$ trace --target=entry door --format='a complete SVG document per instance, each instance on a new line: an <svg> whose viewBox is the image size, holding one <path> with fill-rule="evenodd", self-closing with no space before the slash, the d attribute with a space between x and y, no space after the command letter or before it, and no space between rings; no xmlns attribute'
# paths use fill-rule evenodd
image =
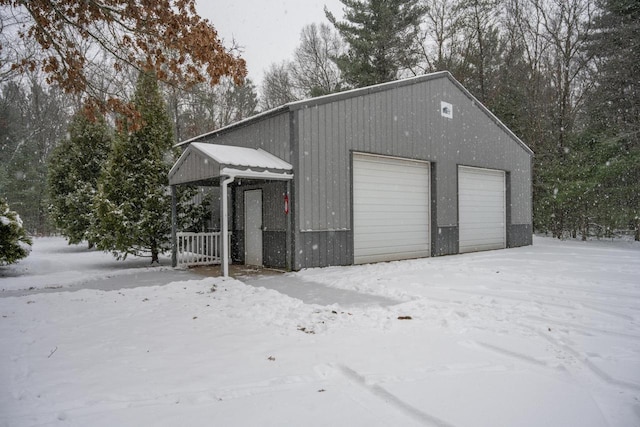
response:
<svg viewBox="0 0 640 427"><path fill-rule="evenodd" d="M245 228L245 264L252 265L261 266L263 262L262 254L263 252L262 217L262 190L250 190L244 192Z"/></svg>

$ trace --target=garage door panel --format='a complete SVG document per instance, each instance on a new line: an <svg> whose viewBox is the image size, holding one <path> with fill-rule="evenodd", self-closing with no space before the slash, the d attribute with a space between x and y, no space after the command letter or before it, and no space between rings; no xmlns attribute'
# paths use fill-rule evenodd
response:
<svg viewBox="0 0 640 427"><path fill-rule="evenodd" d="M414 221L406 221L393 227L392 230L389 230L389 223L378 219L372 219L360 222L360 228L368 227L376 230L375 233L362 233L358 236L365 238L371 234L381 234L398 235L403 232L412 233L428 232L428 228L421 223Z"/></svg>
<svg viewBox="0 0 640 427"><path fill-rule="evenodd" d="M501 247L497 247L493 244L489 244L481 242L479 242L473 244L473 250L471 251L467 251L464 253L473 252L485 251L489 250L504 249Z"/></svg>
<svg viewBox="0 0 640 427"><path fill-rule="evenodd" d="M354 154L353 163L354 237L354 263L386 261L429 256L430 252L429 217L429 163L419 162L388 157Z"/></svg>
<svg viewBox="0 0 640 427"><path fill-rule="evenodd" d="M415 218L417 222L422 223L422 220L416 218L419 215L426 215L429 211L426 211L419 206L411 205L402 206L403 211L398 213L398 204L392 204L394 205L386 204L382 205L378 204L362 204L361 207L367 209L366 211L362 212L360 218L366 218L371 217L380 218L383 213L389 216L395 216L396 219L404 218L405 219Z"/></svg>
<svg viewBox="0 0 640 427"><path fill-rule="evenodd" d="M360 247L365 247L370 243L375 242L382 243L386 246L394 246L392 245L401 246L405 245L408 246L412 244L409 243L413 238L413 234L417 232L425 232L429 231L425 228L421 230L409 230L394 232L379 232L381 233L363 235L359 241ZM418 241L414 243L422 246L423 242Z"/></svg>
<svg viewBox="0 0 640 427"><path fill-rule="evenodd" d="M386 253L381 253L374 249L363 250L360 256L363 258L369 258L375 261L367 261L363 263L393 261L424 257L422 249L418 248L414 250L408 250L398 251L399 248L393 247ZM378 259L378 261L374 260Z"/></svg>
<svg viewBox="0 0 640 427"><path fill-rule="evenodd" d="M487 244L494 245L493 241L498 240L499 242L502 238L502 233L497 233L485 232L482 230L477 230L473 233L475 237L471 238L467 238L465 241L467 245L471 245L476 246L482 244ZM468 231L474 231L473 229Z"/></svg>
<svg viewBox="0 0 640 427"><path fill-rule="evenodd" d="M459 249L460 253L484 250L506 248L506 209L505 176L504 171L465 167L460 166L458 170L459 218Z"/></svg>
<svg viewBox="0 0 640 427"><path fill-rule="evenodd" d="M496 201L497 200L501 201L504 198L502 193L497 194L494 192L483 191L479 191L473 190L475 192L471 194L467 194L467 198L463 201L466 203L469 203L486 200L488 199Z"/></svg>
<svg viewBox="0 0 640 427"><path fill-rule="evenodd" d="M406 192L401 195L397 194L387 194L382 191L371 192L369 196L371 199L367 201L363 201L361 205L382 207L389 206L393 207L393 202L401 202L403 206L407 206L422 207L424 211L424 199L424 195L420 193L416 193L414 194ZM410 195L413 199L406 200Z"/></svg>

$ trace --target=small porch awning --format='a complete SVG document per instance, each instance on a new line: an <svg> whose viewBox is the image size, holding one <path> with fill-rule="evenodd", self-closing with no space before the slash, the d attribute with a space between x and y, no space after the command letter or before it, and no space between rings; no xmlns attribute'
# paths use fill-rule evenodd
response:
<svg viewBox="0 0 640 427"><path fill-rule="evenodd" d="M237 178L271 180L291 180L293 176L293 168L291 164L261 149L193 142L185 150L169 172L169 183L172 189L172 264L175 268L177 261L177 234L176 185L184 184L219 185L221 190L220 199L221 212L220 219L221 240L222 254L221 261L223 276L228 277L229 251L228 240L228 185Z"/></svg>
<svg viewBox="0 0 640 427"><path fill-rule="evenodd" d="M182 154L169 172L169 185L175 185L210 181L224 176L232 178L248 178L274 180L289 180L293 178L293 169L291 164L263 150L259 149L194 142L190 144Z"/></svg>

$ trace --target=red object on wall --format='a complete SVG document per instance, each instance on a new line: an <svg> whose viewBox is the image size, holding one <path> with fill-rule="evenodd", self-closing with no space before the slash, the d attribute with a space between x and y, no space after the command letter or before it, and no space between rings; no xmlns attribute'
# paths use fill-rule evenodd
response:
<svg viewBox="0 0 640 427"><path fill-rule="evenodd" d="M285 193L284 196L284 212L285 214L289 214L289 198L288 194Z"/></svg>

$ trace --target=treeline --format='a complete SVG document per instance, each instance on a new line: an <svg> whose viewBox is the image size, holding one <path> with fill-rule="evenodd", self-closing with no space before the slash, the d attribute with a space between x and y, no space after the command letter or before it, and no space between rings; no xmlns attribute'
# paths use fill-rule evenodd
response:
<svg viewBox="0 0 640 427"><path fill-rule="evenodd" d="M94 170L98 174L106 158L92 157L91 148L79 146L73 151L55 152L58 147L68 147L69 141L76 137L78 132L78 121L88 120L93 121L97 117L85 118L82 101L68 96L54 86L47 85L41 75L33 74L28 76L23 75L5 82L0 88L0 198L4 198L12 209L19 213L26 229L33 235L46 235L56 232L56 214L52 207L52 198L48 191L49 171L74 156L78 157ZM224 79L215 88L205 84L197 85L187 91L164 85L159 86L164 108L170 122L171 142L175 143L204 133L252 115L258 112L258 96L256 87L248 78L242 86L235 85L231 79ZM117 123L123 117L111 114L97 118L107 133L111 144L116 133ZM133 76L118 88L128 102L133 102L136 82ZM73 180L74 176L68 176L66 180Z"/></svg>
<svg viewBox="0 0 640 427"><path fill-rule="evenodd" d="M298 99L435 71L448 70L527 144L535 153L533 169L534 230L558 236L607 236L619 231L633 230L636 240L640 239L640 4L637 0L424 0L368 1L343 0L344 19L340 20L327 11L328 23L310 25L302 31L300 43L291 60L272 65L264 78L262 104L272 106Z"/></svg>
<svg viewBox="0 0 640 427"><path fill-rule="evenodd" d="M172 221L172 199L174 195L177 208L177 226L182 230L202 230L209 214L204 205L189 203L195 194L195 189L187 187L177 189L175 193L168 191L168 172L180 153L175 147L174 129L154 72L141 72L131 102L139 116L133 119L123 115L119 116L115 126L110 126L104 118L91 116L85 108L75 114L69 127L69 135L52 151L47 175L48 211L53 225L72 243L88 242L89 246L110 252L120 260L130 255L150 257L152 263L159 262L159 255L169 250Z"/></svg>
<svg viewBox="0 0 640 427"><path fill-rule="evenodd" d="M446 69L533 149L534 230L558 236L603 236L630 229L640 240L640 25L640 3L634 0L428 0L361 1L342 0L344 16L338 18L327 11L327 22L307 25L300 34L300 42L288 61L273 64L265 73L260 90L248 79L242 87L229 77L214 87L201 83L184 90L170 85L160 86L173 132L173 141L181 141L290 101ZM51 201L47 194L47 179L53 149L69 138L71 117L84 107L79 97L66 96L36 73L17 76L0 73L0 164L0 193L22 217L26 227L32 234L47 234L56 229L50 220ZM122 72L119 78L92 84L106 94L133 99L137 72ZM117 116L105 116L105 125L115 134Z"/></svg>

